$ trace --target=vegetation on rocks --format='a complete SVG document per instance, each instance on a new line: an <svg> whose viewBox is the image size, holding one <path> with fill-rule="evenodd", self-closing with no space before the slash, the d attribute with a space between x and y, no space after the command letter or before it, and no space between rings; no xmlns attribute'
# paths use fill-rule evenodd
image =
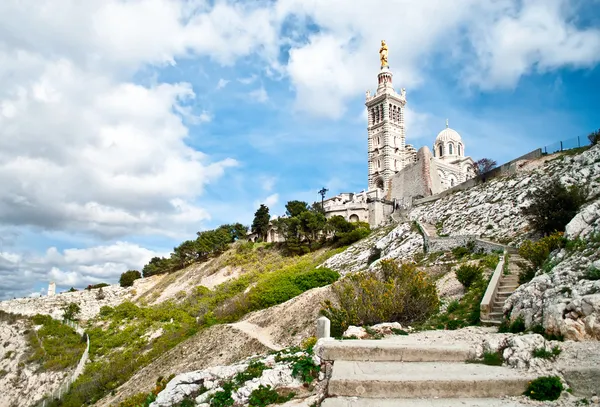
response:
<svg viewBox="0 0 600 407"><path fill-rule="evenodd" d="M458 268L456 272L456 276L459 282L467 289L468 289L475 283L483 278L483 270L480 266L471 264L463 264Z"/></svg>
<svg viewBox="0 0 600 407"><path fill-rule="evenodd" d="M439 302L435 285L427 274L417 270L415 266L411 264L398 265L395 261L385 260L380 263L380 268L379 272L369 271L350 275L333 286L334 296L334 301L324 301L322 313L331 320L331 331L333 336L340 337L349 325L372 325L383 322L391 322L410 323L422 321L438 310Z"/></svg>
<svg viewBox="0 0 600 407"><path fill-rule="evenodd" d="M519 283L523 284L530 281L535 275L536 271L543 268L548 263L551 252L564 246L565 244L565 240L562 232L556 232L537 241L525 240L519 248L519 255L530 263L526 265L521 265L522 270L519 275Z"/></svg>
<svg viewBox="0 0 600 407"><path fill-rule="evenodd" d="M558 376L543 376L530 382L524 394L525 395L535 400L544 401L551 401L559 398L563 390L562 382Z"/></svg>
<svg viewBox="0 0 600 407"><path fill-rule="evenodd" d="M31 318L34 325L40 325L39 329L31 329L27 336L30 349L30 355L27 362L39 363L41 370L61 370L76 365L83 353L86 347L85 339L78 334L70 327L46 315L37 315Z"/></svg>
<svg viewBox="0 0 600 407"><path fill-rule="evenodd" d="M140 306L127 301L115 307L105 306L101 308L99 316L89 324L88 332L90 336L90 358L83 375L78 378L71 390L61 401L55 402L52 406L78 407L84 404L92 404L127 381L135 372L175 346L201 330L214 324L232 322L240 318L248 312L278 304L296 296L309 289L329 284L339 278L339 274L329 269L315 267L341 249L324 250L297 257L283 257L272 247L249 242L237 244L236 248L227 252L222 260L226 264L234 264L245 269L246 273L216 286L212 289L199 285L183 299L166 301L154 306Z"/></svg>
<svg viewBox="0 0 600 407"><path fill-rule="evenodd" d="M574 185L567 187L562 184L559 179L555 179L547 185L532 192L532 201L531 205L522 209L524 215L535 230L545 235L547 235L557 232L563 232L567 224L577 213L579 209L586 200L587 192L582 186Z"/></svg>

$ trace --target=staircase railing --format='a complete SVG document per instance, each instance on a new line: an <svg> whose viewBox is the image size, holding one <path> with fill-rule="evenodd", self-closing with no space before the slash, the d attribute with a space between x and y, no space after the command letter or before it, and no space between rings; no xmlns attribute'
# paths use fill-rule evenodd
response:
<svg viewBox="0 0 600 407"><path fill-rule="evenodd" d="M499 287L500 281L504 271L504 265L506 261L508 251L505 250L503 255L496 267L487 288L482 300L480 304L480 320L483 322L490 322L490 315L495 298Z"/></svg>

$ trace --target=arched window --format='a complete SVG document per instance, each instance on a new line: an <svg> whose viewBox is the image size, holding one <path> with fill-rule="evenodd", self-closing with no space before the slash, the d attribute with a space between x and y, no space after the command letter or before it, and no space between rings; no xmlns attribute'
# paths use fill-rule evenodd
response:
<svg viewBox="0 0 600 407"><path fill-rule="evenodd" d="M463 145L459 143L458 146L458 155L461 156L463 155L462 146Z"/></svg>
<svg viewBox="0 0 600 407"><path fill-rule="evenodd" d="M438 157L442 157L443 155L443 146L441 143L439 146L439 152Z"/></svg>
<svg viewBox="0 0 600 407"><path fill-rule="evenodd" d="M397 171L398 168L398 161L396 160L394 160L394 166Z"/></svg>
<svg viewBox="0 0 600 407"><path fill-rule="evenodd" d="M377 167L380 168L381 166L380 164L380 160L378 160L377 163Z"/></svg>
<svg viewBox="0 0 600 407"><path fill-rule="evenodd" d="M449 155L452 155L453 153L453 144L449 143L448 147L449 153Z"/></svg>

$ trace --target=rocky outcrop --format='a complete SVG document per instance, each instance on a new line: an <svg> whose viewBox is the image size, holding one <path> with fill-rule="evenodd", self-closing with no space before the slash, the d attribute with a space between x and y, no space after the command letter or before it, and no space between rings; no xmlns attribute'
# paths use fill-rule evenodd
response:
<svg viewBox="0 0 600 407"><path fill-rule="evenodd" d="M520 316L524 318L526 326L542 324L547 332L575 340L600 339L600 200L596 200L583 208L566 227L565 237L572 241L578 239L582 242L569 249L565 248L551 255L550 261L554 266L547 274L540 270L530 282L519 287L507 301L503 311L513 319ZM593 173L599 175L600 170Z"/></svg>
<svg viewBox="0 0 600 407"><path fill-rule="evenodd" d="M228 366L218 366L199 371L194 371L181 374L172 379L163 391L158 394L157 399L149 406L154 407L170 407L186 399L193 399L198 406L207 407L212 396L216 393L223 390L223 383L234 379L237 374L246 370L251 362L263 364L267 367L260 376L241 383L239 387L232 392L231 397L236 406L243 406L248 405L249 399L253 391L263 386L288 393L292 392L304 400L302 405L307 406L317 401L324 391L324 387L318 387L312 391L307 391L299 377L293 375L293 358L311 357L303 351L291 354L284 352L281 356L271 355L263 357L253 357L234 365ZM315 357L315 363L320 364L319 360Z"/></svg>
<svg viewBox="0 0 600 407"><path fill-rule="evenodd" d="M600 144L578 155L549 157L531 163L512 176L492 179L475 187L449 195L435 201L422 204L412 208L409 214L410 219L438 226L442 235L476 235L517 245L528 235L528 222L521 213L521 208L529 206L530 193L537 189L542 188L553 178L559 178L564 185L582 184L588 187L588 199L593 200L600 195ZM573 223L571 232L575 234L591 222L593 210L598 210L598 206L590 208Z"/></svg>
<svg viewBox="0 0 600 407"><path fill-rule="evenodd" d="M330 268L337 271L342 275L368 269L375 266L379 260L388 259L404 260L408 259L412 259L415 253L423 251L423 236L413 228L410 223L406 222L398 225L392 229L383 229L375 232L370 236L351 246L343 252L328 259L322 266Z"/></svg>
<svg viewBox="0 0 600 407"><path fill-rule="evenodd" d="M100 289L86 290L62 293L51 296L45 296L29 298L22 298L5 301L0 302L0 310L11 313L30 316L38 314L44 314L49 315L56 319L61 319L63 312L61 309L64 305L71 303L75 303L79 305L81 309L79 316L80 319L87 320L92 318L98 314L102 306L115 306L132 297L134 288L123 288L118 285L112 285L102 288L102 295L99 295Z"/></svg>
<svg viewBox="0 0 600 407"><path fill-rule="evenodd" d="M58 388L71 371L39 371L39 365L27 363L29 348L27 335L34 327L27 318L19 318L12 321L0 321L0 390L0 406L15 407L28 406L41 399L45 394L49 394Z"/></svg>

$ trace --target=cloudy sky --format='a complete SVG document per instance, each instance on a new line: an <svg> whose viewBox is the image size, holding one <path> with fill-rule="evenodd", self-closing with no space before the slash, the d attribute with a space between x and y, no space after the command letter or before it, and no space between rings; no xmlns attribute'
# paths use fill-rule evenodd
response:
<svg viewBox="0 0 600 407"><path fill-rule="evenodd" d="M387 39L395 86L407 88L407 142L419 147L431 144L447 119L464 138L467 153L475 158L490 157L501 163L540 146L589 133L600 126L600 0L254 0L250 1L200 0L2 0L0 8L0 299L39 293L52 279L63 289L101 282L115 282L124 270L142 267L154 254L166 254L181 241L196 236L194 232L228 222L250 223L259 202L268 203L273 214L281 214L287 199L317 200L317 191L325 185L332 193L363 190L367 184L365 90L375 89L380 39Z"/></svg>

